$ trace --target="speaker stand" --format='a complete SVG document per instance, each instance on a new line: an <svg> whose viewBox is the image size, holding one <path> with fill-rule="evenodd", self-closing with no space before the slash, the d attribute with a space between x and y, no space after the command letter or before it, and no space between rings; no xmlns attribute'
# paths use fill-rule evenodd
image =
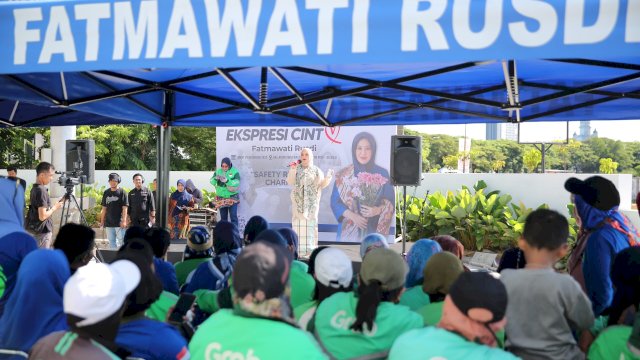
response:
<svg viewBox="0 0 640 360"><path fill-rule="evenodd" d="M406 185L404 185L403 188L403 207L402 212L403 210L402 221L402 256L405 257L406 255L406 207L407 209L406 200Z"/></svg>

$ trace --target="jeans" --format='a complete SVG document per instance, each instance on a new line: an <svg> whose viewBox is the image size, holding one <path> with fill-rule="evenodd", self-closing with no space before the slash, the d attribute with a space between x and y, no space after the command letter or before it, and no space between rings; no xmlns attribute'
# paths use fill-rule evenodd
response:
<svg viewBox="0 0 640 360"><path fill-rule="evenodd" d="M218 210L220 210L220 214L221 220L224 220L229 221L232 223L238 227L238 222L237 211L238 203L236 203L229 207L222 207ZM229 220L229 216L230 216L230 220Z"/></svg>
<svg viewBox="0 0 640 360"><path fill-rule="evenodd" d="M110 249L116 249L122 246L125 229L120 227L105 227L110 246Z"/></svg>

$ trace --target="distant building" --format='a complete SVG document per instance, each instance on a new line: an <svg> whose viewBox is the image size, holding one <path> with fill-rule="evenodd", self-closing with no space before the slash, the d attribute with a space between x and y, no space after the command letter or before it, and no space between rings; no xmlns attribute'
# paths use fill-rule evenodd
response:
<svg viewBox="0 0 640 360"><path fill-rule="evenodd" d="M574 132L573 136L572 136L574 140L579 141L583 141L587 140L591 138L596 138L598 137L598 133L596 129L594 129L592 133L591 130L590 121L580 121L579 133Z"/></svg>
<svg viewBox="0 0 640 360"><path fill-rule="evenodd" d="M502 139L502 127L500 123L487 123L486 126L486 140L498 140Z"/></svg>
<svg viewBox="0 0 640 360"><path fill-rule="evenodd" d="M518 139L518 124L514 123L506 123L508 124L504 124L505 132L504 139L508 140L517 141Z"/></svg>

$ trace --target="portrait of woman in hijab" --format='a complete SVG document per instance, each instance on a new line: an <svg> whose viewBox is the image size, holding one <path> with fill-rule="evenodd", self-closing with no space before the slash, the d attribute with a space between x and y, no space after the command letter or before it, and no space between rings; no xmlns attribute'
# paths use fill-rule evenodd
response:
<svg viewBox="0 0 640 360"><path fill-rule="evenodd" d="M171 194L169 205L169 226L171 230L171 240L183 239L187 239L190 227L188 210L194 206L194 200L191 194L190 194L185 190L186 182L183 178L177 181L177 190Z"/></svg>
<svg viewBox="0 0 640 360"><path fill-rule="evenodd" d="M365 235L371 233L379 233L388 236L394 217L395 196L393 187L390 182L388 171L375 163L377 146L374 138L370 133L362 132L355 136L352 145L352 164L342 169L337 172L331 199L331 208L338 222L337 241L360 242Z"/></svg>

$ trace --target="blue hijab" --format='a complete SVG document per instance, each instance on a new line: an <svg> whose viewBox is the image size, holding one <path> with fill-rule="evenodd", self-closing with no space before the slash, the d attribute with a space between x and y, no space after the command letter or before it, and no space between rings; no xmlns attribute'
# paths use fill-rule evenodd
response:
<svg viewBox="0 0 640 360"><path fill-rule="evenodd" d="M623 233L628 240L630 246L633 246L639 242L640 242L640 235L637 230L626 217L626 216L619 212L617 206L605 211L596 208L588 204L580 195L574 194L574 203L576 207L576 210L582 222L582 226L587 230L593 230L598 228L605 222L610 223L613 228Z"/></svg>
<svg viewBox="0 0 640 360"><path fill-rule="evenodd" d="M60 250L39 249L32 252L25 257L19 269L15 288L5 307L5 311L0 319L0 348L27 351L41 338L53 332L67 329L66 317L63 311L63 288L70 275L70 268L65 254Z"/></svg>
<svg viewBox="0 0 640 360"><path fill-rule="evenodd" d="M370 233L363 238L360 247L360 255L362 260L367 252L375 248L388 248L388 243L386 238L382 235L378 233Z"/></svg>
<svg viewBox="0 0 640 360"><path fill-rule="evenodd" d="M18 181L13 181L8 179L0 178L0 239L9 234L17 232L24 233L25 231L23 226L24 212L24 190Z"/></svg>
<svg viewBox="0 0 640 360"><path fill-rule="evenodd" d="M409 270L406 279L405 287L410 288L417 285L421 285L424 277L423 273L426 263L433 254L441 252L442 250L440 246L436 241L429 239L420 239L412 246L407 255L407 259Z"/></svg>

